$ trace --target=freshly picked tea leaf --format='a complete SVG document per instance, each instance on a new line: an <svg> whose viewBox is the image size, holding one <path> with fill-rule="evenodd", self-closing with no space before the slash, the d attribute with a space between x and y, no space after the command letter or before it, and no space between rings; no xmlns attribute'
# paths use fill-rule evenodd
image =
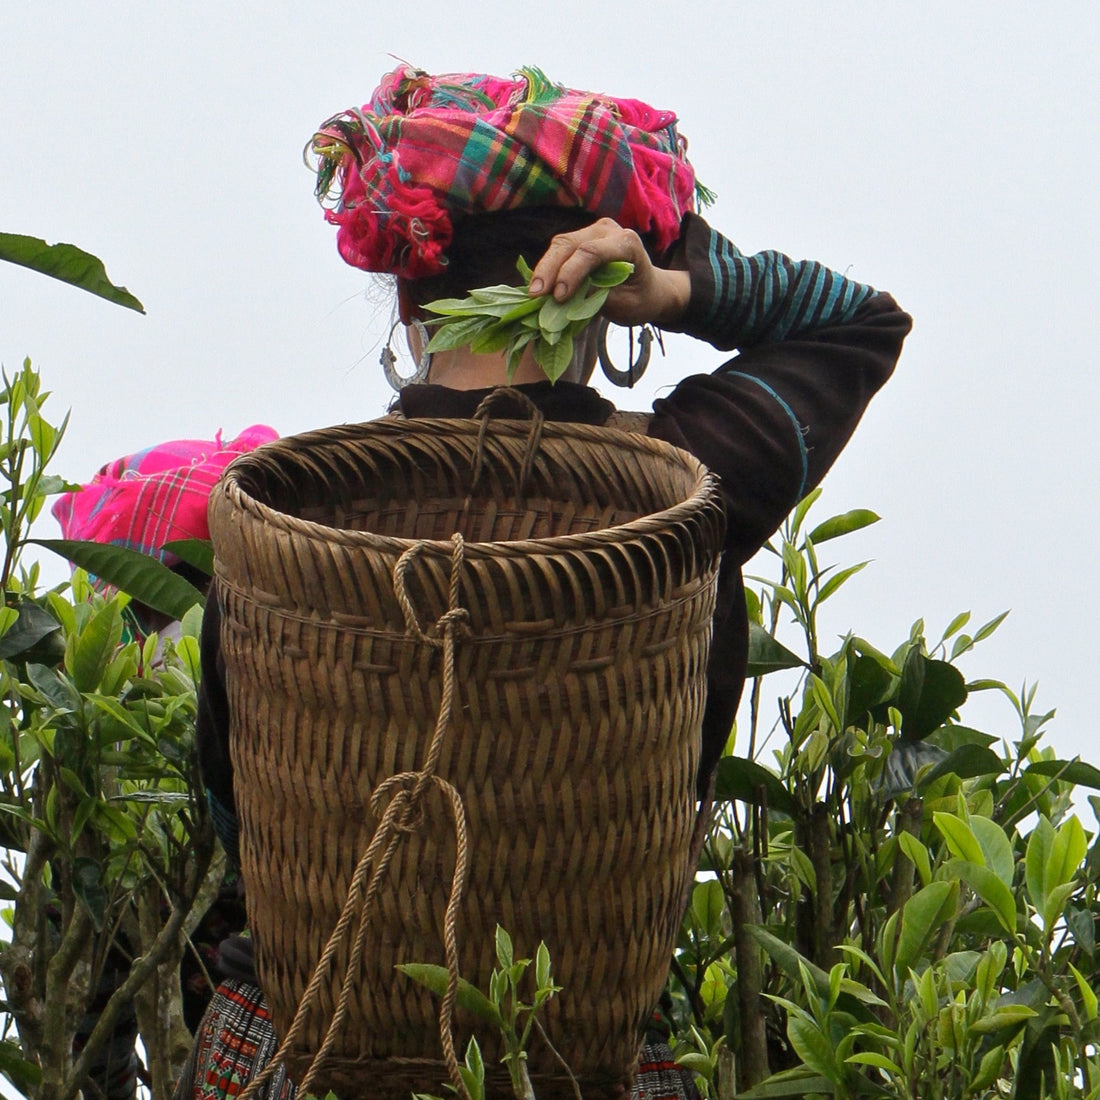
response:
<svg viewBox="0 0 1100 1100"><path fill-rule="evenodd" d="M571 298L559 304L550 293L532 297L528 291L532 271L521 256L516 266L524 282L520 286L502 285L475 289L464 299L442 299L426 304L424 308L438 316L428 321L435 329L427 348L430 353L468 346L476 353L506 352L509 381L514 374L528 346L532 346L534 357L551 382L556 382L567 370L573 358L575 339L603 307L611 289L625 281L633 272L633 265L622 260L608 263L590 275Z"/></svg>

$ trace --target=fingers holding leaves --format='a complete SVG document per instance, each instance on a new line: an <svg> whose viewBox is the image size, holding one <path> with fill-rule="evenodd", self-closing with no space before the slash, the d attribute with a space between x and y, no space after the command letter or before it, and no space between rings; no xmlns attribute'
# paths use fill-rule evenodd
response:
<svg viewBox="0 0 1100 1100"><path fill-rule="evenodd" d="M672 271L659 268L653 264L638 234L605 217L581 230L556 236L534 269L530 283L532 295L550 292L559 303L571 299L594 273L616 262L625 262L634 266L631 277L615 285L602 311L607 318L621 324L672 324L684 313L690 297L690 278L686 271Z"/></svg>
<svg viewBox="0 0 1100 1100"><path fill-rule="evenodd" d="M636 277L652 264L637 234L620 226L610 219L604 218L580 230L555 236L545 254L539 259L531 278L531 294L536 295L550 292L557 301L564 301L576 295L584 280L601 267L614 261L624 261L634 265Z"/></svg>

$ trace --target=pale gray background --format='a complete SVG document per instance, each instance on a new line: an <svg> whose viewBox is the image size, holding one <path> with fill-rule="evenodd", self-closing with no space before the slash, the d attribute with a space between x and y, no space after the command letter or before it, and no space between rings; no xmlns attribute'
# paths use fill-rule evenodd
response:
<svg viewBox="0 0 1100 1100"><path fill-rule="evenodd" d="M0 358L10 372L29 354L54 392L53 412L74 411L58 472L79 480L108 459L171 436L202 436L264 420L285 433L379 414L389 398L376 361L390 313L376 286L339 260L300 155L315 126L331 113L364 102L395 54L432 71L507 71L535 62L553 79L677 109L700 178L720 195L710 218L745 251L771 247L820 260L893 293L917 320L898 370L826 484L826 508L872 507L885 521L834 553L876 559L824 617L828 631L853 629L890 650L922 614L934 638L958 610L973 609L976 623L1013 609L999 633L962 664L968 676L1041 681L1039 701L1059 708L1052 739L1060 753L1100 760L1093 727L1097 595L1094 577L1095 493L1098 130L1096 77L1100 24L1095 3L714 3L438 3L91 3L2 1L0 17L0 229L74 242L104 258L111 276L145 302L145 318L10 265L0 265ZM710 348L678 339L625 406L642 407L659 387L722 362ZM1014 734L1008 707L983 698L980 724L995 734Z"/></svg>

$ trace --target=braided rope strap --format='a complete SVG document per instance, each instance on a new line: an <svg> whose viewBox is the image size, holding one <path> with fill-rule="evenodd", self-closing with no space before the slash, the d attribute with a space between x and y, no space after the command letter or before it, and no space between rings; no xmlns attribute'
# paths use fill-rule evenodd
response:
<svg viewBox="0 0 1100 1100"><path fill-rule="evenodd" d="M506 400L510 399L518 403L531 421L531 431L515 481L517 498L522 500L540 447L545 421L545 416L530 397L517 388L509 386L497 386L478 405L473 418L480 421L471 485L471 489L477 486L484 468L489 425L494 405L499 406Z"/></svg>
<svg viewBox="0 0 1100 1100"><path fill-rule="evenodd" d="M427 544L417 542L400 556L393 570L394 591L404 616L408 634L442 652L442 696L436 724L422 769L393 775L378 786L371 797L371 812L381 817L369 845L357 864L338 922L326 944L287 1033L266 1068L246 1087L239 1100L250 1100L274 1074L288 1050L300 1039L338 951L344 946L355 928L355 935L337 1006L318 1050L298 1087L301 1095L308 1094L338 1038L348 1012L349 1003L381 885L402 835L417 831L423 823L422 801L429 787L441 790L449 806L456 834L456 857L444 920L444 943L448 981L440 1012L440 1038L449 1078L458 1096L469 1099L459 1069L455 1047L453 1020L459 982L457 923L468 871L468 837L462 796L454 786L435 773L454 708L456 688L455 653L457 643L468 631L469 612L459 605L459 585L464 559L465 540L457 533L453 535L448 609L429 630L423 630L408 592L406 575Z"/></svg>

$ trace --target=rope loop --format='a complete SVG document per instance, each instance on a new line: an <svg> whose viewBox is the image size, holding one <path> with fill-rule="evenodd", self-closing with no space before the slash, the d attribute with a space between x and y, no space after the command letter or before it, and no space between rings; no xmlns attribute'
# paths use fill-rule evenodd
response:
<svg viewBox="0 0 1100 1100"><path fill-rule="evenodd" d="M531 421L532 425L522 463L516 479L516 496L522 499L540 446L546 417L529 396L516 387L502 386L493 389L479 404L473 416L481 421L477 441L471 488L476 487L483 471L488 428L493 407L509 399L517 403Z"/></svg>
<svg viewBox="0 0 1100 1100"><path fill-rule="evenodd" d="M441 615L434 625L426 630L421 626L420 620L409 593L407 575L416 559L428 550L428 543L418 542L402 553L395 564L393 575L394 591L404 618L407 633L425 644L441 649L447 644L448 631L455 637L468 635L469 611L459 604L461 572L464 564L465 541L459 532L452 534L451 568L448 599L449 603L448 610Z"/></svg>

